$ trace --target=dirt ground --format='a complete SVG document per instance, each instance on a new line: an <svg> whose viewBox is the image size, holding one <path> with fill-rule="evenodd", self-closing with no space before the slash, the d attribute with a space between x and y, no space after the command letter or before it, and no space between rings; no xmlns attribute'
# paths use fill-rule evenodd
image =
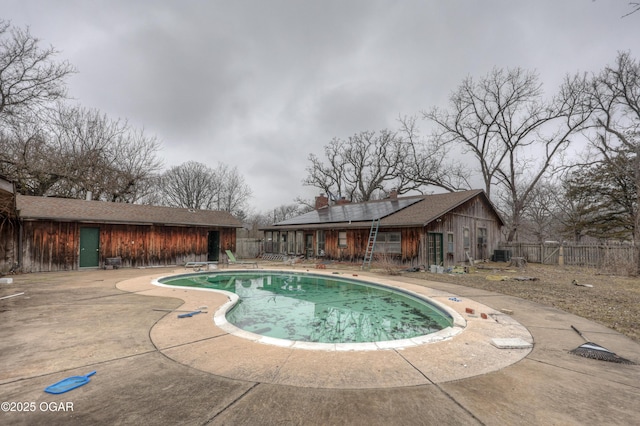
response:
<svg viewBox="0 0 640 426"><path fill-rule="evenodd" d="M599 273L595 269L571 266L559 266L528 263L524 268L510 268L508 263L479 263L474 271L467 274L439 274L420 272L413 273L403 272L402 275L420 277L429 280L447 282L495 292L517 297L557 308L576 315L592 320L623 334L640 343L640 278L617 276ZM576 285L572 283L574 279L579 284L586 284L593 287Z"/></svg>

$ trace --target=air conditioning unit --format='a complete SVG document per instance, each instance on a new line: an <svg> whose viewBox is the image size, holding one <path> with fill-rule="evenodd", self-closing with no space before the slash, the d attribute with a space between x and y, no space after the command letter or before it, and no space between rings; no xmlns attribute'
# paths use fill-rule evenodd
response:
<svg viewBox="0 0 640 426"><path fill-rule="evenodd" d="M493 255L493 261L502 262L509 262L511 259L511 250L494 250Z"/></svg>

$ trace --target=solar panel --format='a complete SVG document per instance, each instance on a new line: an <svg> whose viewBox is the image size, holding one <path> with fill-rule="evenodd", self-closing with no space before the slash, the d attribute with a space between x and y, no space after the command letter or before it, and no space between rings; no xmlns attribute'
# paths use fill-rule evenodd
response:
<svg viewBox="0 0 640 426"><path fill-rule="evenodd" d="M360 203L336 205L309 212L299 216L276 223L277 226L328 223L369 221L382 218L396 212L422 200L421 196L413 198L389 199Z"/></svg>

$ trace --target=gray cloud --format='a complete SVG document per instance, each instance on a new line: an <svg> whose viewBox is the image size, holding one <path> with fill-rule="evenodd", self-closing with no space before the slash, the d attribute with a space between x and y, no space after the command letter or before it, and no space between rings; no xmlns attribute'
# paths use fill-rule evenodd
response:
<svg viewBox="0 0 640 426"><path fill-rule="evenodd" d="M521 67L538 71L550 96L566 73L580 71L595 72L614 60L618 50L632 50L637 44L639 16L620 19L629 7L626 1L543 0L534 2L497 1L468 2L365 0L342 1L256 0L223 1L119 0L90 1L4 0L3 17L20 26L29 25L33 34L60 50L81 72L70 80L70 92L82 105L99 109L114 117L121 117L157 136L165 145L162 154L168 167L191 159L213 165L220 161L240 170L255 193L253 207L260 212L292 201L297 196L312 196L314 190L300 186L309 153L322 154L323 147L334 137L344 138L363 130L377 130L394 127L398 115L413 114L435 105L445 106L448 95L467 75L482 76L493 67Z"/></svg>

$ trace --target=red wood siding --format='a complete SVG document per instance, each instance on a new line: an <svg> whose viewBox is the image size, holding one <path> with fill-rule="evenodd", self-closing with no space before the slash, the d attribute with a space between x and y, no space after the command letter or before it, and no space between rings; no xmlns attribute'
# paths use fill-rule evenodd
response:
<svg viewBox="0 0 640 426"><path fill-rule="evenodd" d="M428 257L426 240L428 233L438 233L443 235L443 262L445 267L466 262L467 257L464 242L464 228L469 229L469 255L475 259L488 258L497 247L501 239L500 221L491 205L482 198L478 196L451 210L426 226L402 227L380 227L379 232L401 232L401 255L388 255L395 260L407 264L428 266ZM325 258L355 262L362 261L366 250L370 229L365 228L324 229L325 241ZM311 225L306 229L302 230L298 229L299 234L313 233L314 243L314 248L317 247L317 230ZM484 228L488 231L486 241L481 248L478 244L479 228ZM452 254L447 254L447 236L450 232L453 236L453 250ZM342 231L346 231L346 247L338 247L339 234ZM278 253L281 247L278 243L264 247L267 252ZM282 228L281 233L287 231ZM305 254L301 252L296 254Z"/></svg>
<svg viewBox="0 0 640 426"><path fill-rule="evenodd" d="M160 226L93 224L82 224L67 222L34 221L23 223L23 247L22 272L31 272L73 270L78 268L79 260L80 226L95 227L100 228L100 266L104 265L104 259L112 257L122 257L122 267L134 267L182 264L188 261L207 261L208 231L220 231L220 248L222 252L227 248L235 251L236 237L235 228L201 228Z"/></svg>
<svg viewBox="0 0 640 426"><path fill-rule="evenodd" d="M3 273L10 271L16 262L18 226L16 222L3 217L0 214L0 272Z"/></svg>

